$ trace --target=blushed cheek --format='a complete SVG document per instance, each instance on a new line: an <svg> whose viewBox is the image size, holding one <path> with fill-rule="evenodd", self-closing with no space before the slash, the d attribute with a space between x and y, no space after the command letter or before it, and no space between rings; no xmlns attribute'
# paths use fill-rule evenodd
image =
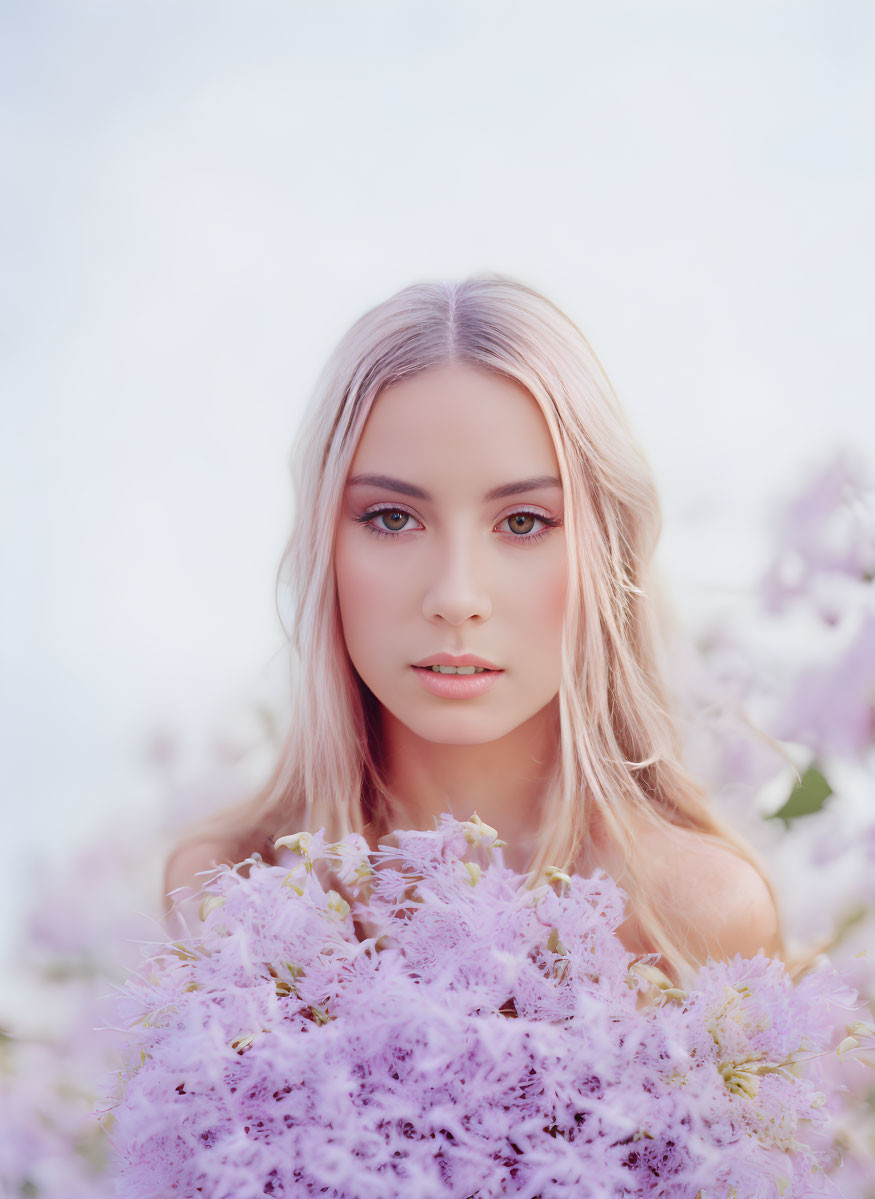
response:
<svg viewBox="0 0 875 1199"><path fill-rule="evenodd" d="M557 572L551 590L551 610L555 621L560 629L563 622L567 604L568 584L569 583L567 566L563 564L563 568Z"/></svg>
<svg viewBox="0 0 875 1199"><path fill-rule="evenodd" d="M368 673L370 664L384 653L386 636L391 637L395 622L393 618L393 606L398 606L390 572L376 568L372 554L368 561L358 561L355 552L344 552L342 546L335 556L335 576L342 629L349 653L360 673Z"/></svg>
<svg viewBox="0 0 875 1199"><path fill-rule="evenodd" d="M358 606L367 598L369 589L367 576L342 559L335 564L335 575L339 602L342 612L348 612L354 606Z"/></svg>
<svg viewBox="0 0 875 1199"><path fill-rule="evenodd" d="M335 562L335 573L341 609L354 610L357 615L376 614L385 611L397 593L397 589L393 584L392 572L383 565L375 562L373 556L366 562L356 561L356 554L337 555Z"/></svg>
<svg viewBox="0 0 875 1199"><path fill-rule="evenodd" d="M566 609L568 581L567 569L563 567L551 573L549 577L541 579L540 595L538 615L545 651L543 657L544 671L549 673L557 689L561 680L561 656L562 632Z"/></svg>
<svg viewBox="0 0 875 1199"><path fill-rule="evenodd" d="M567 601L568 573L564 563L556 564L551 571L534 576L533 585L536 589L536 601L543 630L546 634L548 628L556 637L560 637Z"/></svg>

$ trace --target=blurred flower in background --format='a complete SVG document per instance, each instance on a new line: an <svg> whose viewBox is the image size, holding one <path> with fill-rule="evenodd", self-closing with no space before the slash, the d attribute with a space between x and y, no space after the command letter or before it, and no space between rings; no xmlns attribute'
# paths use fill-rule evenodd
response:
<svg viewBox="0 0 875 1199"><path fill-rule="evenodd" d="M676 632L670 655L674 684L683 712L689 762L725 815L758 847L776 885L791 955L824 953L870 1004L875 996L875 629L875 486L867 465L845 454L826 464L784 508L776 524L770 562L758 585L727 611ZM106 1139L94 1107L118 1068L118 1035L107 1029L113 989L140 960L140 945L167 939L160 922L160 883L164 857L183 825L252 793L270 766L283 716L274 698L239 714L198 762L169 730L154 733L147 750L155 788L155 810L163 810L161 832L121 823L45 884L22 932L16 956L16 983L0 1013L0 1096L7 1118L0 1154L2 1194L61 1199L109 1195ZM875 1168L875 1073L861 1061L840 1064L848 1094L829 1131L844 1160L836 1179L847 1199L872 1199Z"/></svg>
<svg viewBox="0 0 875 1199"><path fill-rule="evenodd" d="M776 886L790 955L823 951L871 1004L875 991L875 564L875 483L866 463L845 452L825 464L780 512L775 523L770 559L757 588L729 611L703 621L691 645L680 647L676 685L686 711L688 759L728 818L740 827L759 850ZM875 1074L860 1065L856 1085L833 1132L846 1157L840 1180L844 1195L875 1196Z"/></svg>
<svg viewBox="0 0 875 1199"><path fill-rule="evenodd" d="M138 819L129 816L106 828L98 843L71 857L65 868L44 879L20 935L13 961L15 978L6 980L0 1013L0 1106L4 1113L4 1135L0 1139L0 1195L49 1199L98 1199L115 1194L108 1175L109 1145L96 1108L98 1094L117 1076L121 1039L109 1026L115 1020L114 990L141 961L141 946L165 941L167 933L162 920L161 888L165 858L182 829L201 815L245 799L260 782L275 754L275 725L281 704L272 696L270 709L257 703L234 715L200 754L180 742L170 729L157 730L146 739L143 758L153 780L153 812L160 812L157 822L146 814L148 805L137 804Z"/></svg>

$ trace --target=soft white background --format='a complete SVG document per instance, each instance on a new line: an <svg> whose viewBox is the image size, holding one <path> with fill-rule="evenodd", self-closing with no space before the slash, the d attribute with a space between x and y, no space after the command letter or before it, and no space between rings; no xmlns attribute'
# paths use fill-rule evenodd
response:
<svg viewBox="0 0 875 1199"><path fill-rule="evenodd" d="M146 801L144 747L163 729L196 746L258 690L283 644L272 589L289 517L288 446L321 364L344 329L370 305L413 280L499 269L544 290L584 328L625 402L656 469L665 502L664 560L683 608L729 602L756 576L774 503L838 445L875 451L873 253L875 106L875 7L864 0L692 0L688 3L558 0L353 0L311 3L253 0L5 0L0 18L2 523L2 937L20 920L26 880Z"/></svg>

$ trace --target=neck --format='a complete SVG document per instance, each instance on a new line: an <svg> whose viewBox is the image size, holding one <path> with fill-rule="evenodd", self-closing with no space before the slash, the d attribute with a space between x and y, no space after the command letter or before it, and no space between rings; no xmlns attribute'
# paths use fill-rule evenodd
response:
<svg viewBox="0 0 875 1199"><path fill-rule="evenodd" d="M557 758L559 743L557 704L555 700L523 724L495 741L477 744L446 744L429 741L412 732L384 708L382 712L383 766L387 788L396 801L406 827L432 829L438 816L447 811L459 820L469 820L475 811L481 820L495 828L500 838L508 844L503 854L506 865L521 872L528 868L541 826L544 795Z"/></svg>

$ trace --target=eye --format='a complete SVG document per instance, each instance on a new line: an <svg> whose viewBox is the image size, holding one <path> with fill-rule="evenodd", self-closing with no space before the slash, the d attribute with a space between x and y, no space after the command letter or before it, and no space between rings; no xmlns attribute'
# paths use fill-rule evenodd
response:
<svg viewBox="0 0 875 1199"><path fill-rule="evenodd" d="M368 530L378 536L394 536L408 529L410 522L419 523L409 512L398 507L386 507L367 510L355 518L359 522L365 525Z"/></svg>
<svg viewBox="0 0 875 1199"><path fill-rule="evenodd" d="M516 534L527 534L531 532L537 519L534 514L526 512L518 512L507 518L509 529Z"/></svg>
<svg viewBox="0 0 875 1199"><path fill-rule="evenodd" d="M545 515L525 510L520 510L503 519L498 526L507 525L513 539L522 542L536 541L547 535L550 530L558 526L561 522ZM535 530L535 524L542 526Z"/></svg>
<svg viewBox="0 0 875 1199"><path fill-rule="evenodd" d="M410 519L409 514L400 510L384 510L373 515L383 522L385 528L391 532L398 532L402 530Z"/></svg>

